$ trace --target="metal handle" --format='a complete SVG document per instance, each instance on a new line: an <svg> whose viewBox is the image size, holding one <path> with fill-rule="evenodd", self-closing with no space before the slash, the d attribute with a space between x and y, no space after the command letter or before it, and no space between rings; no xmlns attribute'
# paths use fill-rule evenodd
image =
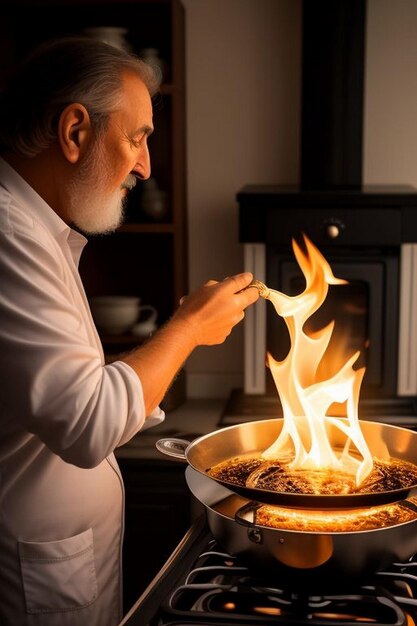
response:
<svg viewBox="0 0 417 626"><path fill-rule="evenodd" d="M247 528L247 535L250 540L254 543L259 544L263 542L263 533L261 528L256 525L256 511L261 505L258 503L250 501L252 502L247 503L238 509L235 513L234 520L239 524ZM251 521L245 518L244 516L249 514L253 517Z"/></svg>
<svg viewBox="0 0 417 626"><path fill-rule="evenodd" d="M190 441L182 439L174 438L164 438L157 441L155 445L159 452L171 457L186 461L186 450L190 444Z"/></svg>
<svg viewBox="0 0 417 626"><path fill-rule="evenodd" d="M260 504L252 501L250 501L241 506L235 513L234 518L237 523L244 526L249 527L253 527L255 523L255 517L257 509L261 506ZM247 515L251 515L251 520L246 518Z"/></svg>
<svg viewBox="0 0 417 626"><path fill-rule="evenodd" d="M264 298L268 298L270 291L268 287L262 282L256 279L255 279L248 285L248 289L250 287L254 287L259 290L259 295Z"/></svg>

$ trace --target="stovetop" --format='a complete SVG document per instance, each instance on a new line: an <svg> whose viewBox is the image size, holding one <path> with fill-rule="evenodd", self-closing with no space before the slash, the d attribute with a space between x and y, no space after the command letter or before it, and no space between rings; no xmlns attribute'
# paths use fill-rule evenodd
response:
<svg viewBox="0 0 417 626"><path fill-rule="evenodd" d="M200 516L193 525L164 566L119 626L230 626L235 625L284 626L299 626L307 624L313 626L356 626L361 623L370 623L379 626L417 626L417 554L408 563L394 563L386 571L376 573L362 586L354 586L347 580L337 585L338 592L333 591L335 581L319 594L310 595L308 589L287 589L284 580L271 579L267 572L261 576L253 573L238 559L225 552L214 539L206 525L205 516Z"/></svg>

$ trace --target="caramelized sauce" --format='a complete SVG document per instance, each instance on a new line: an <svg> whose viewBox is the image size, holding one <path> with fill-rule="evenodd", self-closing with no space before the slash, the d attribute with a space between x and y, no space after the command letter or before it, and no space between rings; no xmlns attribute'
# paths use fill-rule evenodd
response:
<svg viewBox="0 0 417 626"><path fill-rule="evenodd" d="M237 456L220 463L207 470L210 476L222 482L237 486L255 488L289 494L340 495L367 493L375 493L407 488L417 484L417 466L410 462L395 458L384 460L375 458L373 470L369 475L360 485L356 486L354 475L341 471L330 469L306 470L294 470L289 467L288 463L277 460L265 460L258 454Z"/></svg>
<svg viewBox="0 0 417 626"><path fill-rule="evenodd" d="M412 508L401 502L379 506L365 508L361 509L326 511L305 510L263 505L256 510L255 517L255 523L259 525L282 530L290 530L310 532L354 532L384 528L408 522L417 519L417 503L415 498L410 498L407 502L412 504Z"/></svg>

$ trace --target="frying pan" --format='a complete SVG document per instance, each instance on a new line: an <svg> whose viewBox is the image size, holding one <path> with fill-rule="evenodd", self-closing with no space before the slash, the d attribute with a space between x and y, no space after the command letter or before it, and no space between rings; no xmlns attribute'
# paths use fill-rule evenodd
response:
<svg viewBox="0 0 417 626"><path fill-rule="evenodd" d="M244 423L217 430L198 438L191 442L183 439L165 438L157 441L156 446L159 451L171 457L185 461L198 472L206 476L209 469L219 463L240 455L253 453L259 455L275 442L282 428L284 420L276 418ZM399 501L417 493L417 483L410 486L376 492L344 494L304 494L283 492L253 487L239 486L228 481L210 476L212 480L247 499L270 504L307 508L348 508L382 504ZM379 422L360 421L361 429L373 458L386 459L392 457L417 464L417 433L408 429ZM329 441L334 449L342 449L345 442L344 436L340 429L333 425L329 425L328 432Z"/></svg>

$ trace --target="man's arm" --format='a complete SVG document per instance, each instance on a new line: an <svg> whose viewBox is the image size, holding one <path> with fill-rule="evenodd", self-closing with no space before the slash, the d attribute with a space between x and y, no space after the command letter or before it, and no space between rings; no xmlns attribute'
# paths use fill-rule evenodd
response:
<svg viewBox="0 0 417 626"><path fill-rule="evenodd" d="M260 293L254 288L246 289L252 280L252 274L244 273L226 279L221 282L210 281L194 293L182 299L182 303L172 318L146 343L120 359L132 367L140 379L142 385L147 415L159 404L176 374L193 350L200 345L213 345L222 343L230 333L232 328L244 318L244 309L258 299Z"/></svg>

